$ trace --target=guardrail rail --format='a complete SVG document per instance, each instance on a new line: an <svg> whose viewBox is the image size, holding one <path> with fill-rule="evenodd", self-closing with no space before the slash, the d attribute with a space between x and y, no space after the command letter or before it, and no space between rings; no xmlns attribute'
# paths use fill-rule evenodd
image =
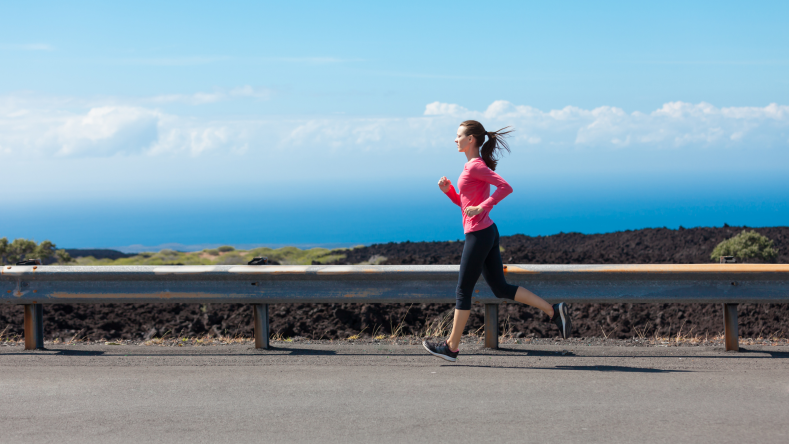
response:
<svg viewBox="0 0 789 444"><path fill-rule="evenodd" d="M277 303L454 303L459 265L378 266L370 265L320 265L306 266L284 265L168 266L56 266L22 265L2 267L0 274L0 304L25 305L25 349L43 349L43 304L114 303L247 303L254 307L256 348L269 348L268 304ZM589 303L724 303L724 325L726 350L738 350L737 303L789 303L789 264L603 265L512 265L504 265L508 282L527 288L550 302ZM485 304L485 346L491 348L498 348L498 306L500 302L481 278L475 290L474 303Z"/></svg>

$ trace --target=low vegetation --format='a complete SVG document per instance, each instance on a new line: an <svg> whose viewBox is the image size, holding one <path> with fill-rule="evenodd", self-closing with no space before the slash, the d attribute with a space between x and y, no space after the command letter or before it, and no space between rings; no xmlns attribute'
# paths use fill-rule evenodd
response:
<svg viewBox="0 0 789 444"><path fill-rule="evenodd" d="M774 242L765 236L760 234L755 231L749 231L743 230L741 233L729 239L723 241L717 245L711 254L711 259L716 262L723 256L734 256L738 261L757 260L767 262L774 262L778 256L778 251L774 246Z"/></svg>
<svg viewBox="0 0 789 444"><path fill-rule="evenodd" d="M11 243L6 237L0 239L0 264L16 264L17 262L32 258L41 259L43 263L59 263L64 264L72 261L72 258L63 250L58 250L55 244L46 239L38 244L34 241L21 238L14 239Z"/></svg>
<svg viewBox="0 0 789 444"><path fill-rule="evenodd" d="M274 249L264 247L248 250L238 250L229 246L225 246L215 249L207 249L196 252L180 252L167 249L156 252L144 252L131 257L115 259L97 259L91 256L76 258L71 264L76 265L237 265L246 264L255 257L265 256L271 261L286 265L298 265L325 264L345 257L344 250L331 250L323 248L301 249L294 247L286 247Z"/></svg>
<svg viewBox="0 0 789 444"><path fill-rule="evenodd" d="M26 259L41 259L44 264L58 264L84 266L122 265L237 265L246 264L255 257L268 257L269 261L285 265L301 265L324 264L345 258L348 249L337 249L331 250L323 248L301 249L294 247L286 247L275 249L263 247L247 250L239 250L232 246L225 245L214 249L206 249L196 252L183 252L167 249L156 252L143 252L130 257L115 259L97 259L91 256L73 258L64 250L57 249L56 245L48 240L37 243L31 240L18 238L10 242L6 237L0 239L0 265L11 265ZM384 256L375 256L369 263L377 264L386 260Z"/></svg>

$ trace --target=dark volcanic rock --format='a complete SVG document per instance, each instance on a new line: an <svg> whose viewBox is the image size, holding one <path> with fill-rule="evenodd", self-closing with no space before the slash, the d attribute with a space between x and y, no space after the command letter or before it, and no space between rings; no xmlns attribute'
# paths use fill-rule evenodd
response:
<svg viewBox="0 0 789 444"><path fill-rule="evenodd" d="M750 227L719 227L706 227L674 230L663 228L635 230L612 233L586 235L578 233L561 233L556 235L531 237L519 234L501 237L501 245L504 249L502 256L504 263L543 264L572 264L707 263L711 261L709 256L716 245ZM376 244L351 250L341 263L353 264L369 260L371 256L381 255L389 258L384 264L459 264L463 246L462 242L415 242ZM779 253L778 263L789 263L789 227L752 228L773 240Z"/></svg>
<svg viewBox="0 0 789 444"><path fill-rule="evenodd" d="M660 228L591 235L569 233L540 237L518 235L501 237L504 263L565 264L621 263L708 263L710 253L718 243L741 232L745 227L670 229ZM144 339L162 335L189 336L209 335L252 336L252 307L240 304L109 304L85 305L54 305L45 307L45 338L69 339L75 335L92 339ZM428 324L451 312L452 304L277 304L270 307L271 332L286 337L301 336L309 338L346 338L352 335L390 334L399 328L403 334L421 334ZM722 306L718 304L574 304L571 308L577 336L607 336L613 338L631 338L640 334L648 336L685 334L716 335L723 331ZM374 256L385 256L388 264L459 264L463 242L406 242L370 245L349 251L346 258L338 263L354 264L370 260ZM741 336L789 335L789 304L743 304L739 306ZM521 336L552 337L558 333L539 310L508 302L500 311L500 329ZM6 327L6 336L23 335L23 319L22 306L0 306L0 331ZM770 227L754 229L773 240L779 252L778 263L789 263L789 227ZM475 331L483 325L482 307L474 306L467 331Z"/></svg>

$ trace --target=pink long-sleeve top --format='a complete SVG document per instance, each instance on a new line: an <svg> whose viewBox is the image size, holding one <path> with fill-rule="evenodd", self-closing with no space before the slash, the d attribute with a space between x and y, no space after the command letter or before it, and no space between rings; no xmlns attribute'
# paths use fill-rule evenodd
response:
<svg viewBox="0 0 789 444"><path fill-rule="evenodd" d="M458 194L452 184L445 194L456 204L462 208L464 233L468 233L481 230L490 226L494 223L489 216L489 213L495 205L512 192L512 188L504 179L489 168L481 158L475 158L466 163L457 183L460 194ZM469 218L464 211L467 206L483 206L483 211L479 214ZM494 185L496 189L492 196L490 192L490 185Z"/></svg>

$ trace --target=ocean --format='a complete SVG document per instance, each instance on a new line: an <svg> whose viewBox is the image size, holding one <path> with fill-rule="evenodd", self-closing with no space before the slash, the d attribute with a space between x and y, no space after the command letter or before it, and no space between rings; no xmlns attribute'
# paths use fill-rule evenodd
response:
<svg viewBox="0 0 789 444"><path fill-rule="evenodd" d="M329 185L311 188L309 192L285 189L258 195L254 190L240 193L159 197L143 196L120 199L31 201L7 203L0 218L0 237L51 240L60 248L112 248L127 252L154 251L164 248L192 251L224 245L246 248L258 246L341 247L391 242L456 240L463 238L460 209L440 192L434 181L403 186ZM550 235L561 232L600 233L652 227L741 226L776 226L789 224L788 179L780 176L752 177L737 181L711 177L694 180L666 177L613 177L609 180L570 180L547 183L512 180L514 192L495 207L491 215L502 234Z"/></svg>

